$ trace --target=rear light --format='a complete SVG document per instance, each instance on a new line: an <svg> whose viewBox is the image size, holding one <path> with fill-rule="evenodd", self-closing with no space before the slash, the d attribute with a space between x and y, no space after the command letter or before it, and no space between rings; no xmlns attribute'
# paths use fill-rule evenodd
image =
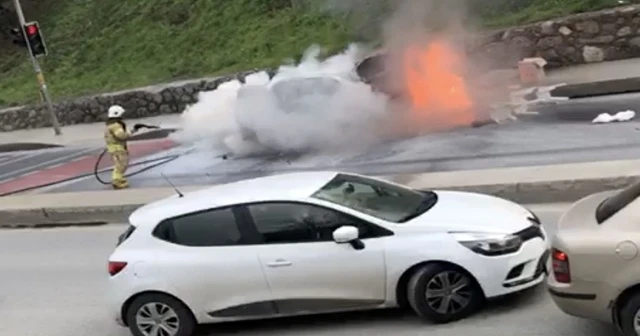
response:
<svg viewBox="0 0 640 336"><path fill-rule="evenodd" d="M571 277L569 265L569 259L566 253L556 249L553 249L552 254L552 266L555 278L557 282L564 283L571 283Z"/></svg>
<svg viewBox="0 0 640 336"><path fill-rule="evenodd" d="M127 266L127 262L109 261L108 266L108 271L110 275L110 276L114 276L124 269Z"/></svg>

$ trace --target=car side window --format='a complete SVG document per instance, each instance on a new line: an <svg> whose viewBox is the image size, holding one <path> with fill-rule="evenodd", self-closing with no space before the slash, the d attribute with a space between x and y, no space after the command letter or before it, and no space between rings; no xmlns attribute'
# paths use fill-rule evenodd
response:
<svg viewBox="0 0 640 336"><path fill-rule="evenodd" d="M223 209L215 209L182 216L166 220L159 225L154 231L154 235L159 238L179 245L204 247L209 246L226 246L240 244L242 235L238 228L234 212L231 207Z"/></svg>
<svg viewBox="0 0 640 336"><path fill-rule="evenodd" d="M262 237L263 243L271 244L284 243L295 243L310 242L315 240L313 229L309 222L305 220L305 213L309 211L306 207L290 203L264 203L246 206L248 209L258 232Z"/></svg>
<svg viewBox="0 0 640 336"><path fill-rule="evenodd" d="M348 225L358 227L360 234L360 238L364 239L382 236L389 234L386 230L364 221L330 209L313 205L289 202L279 202L277 203L266 203L250 205L247 207L254 221L257 231L263 238L264 243L296 243L326 241L332 241L334 231L341 226Z"/></svg>

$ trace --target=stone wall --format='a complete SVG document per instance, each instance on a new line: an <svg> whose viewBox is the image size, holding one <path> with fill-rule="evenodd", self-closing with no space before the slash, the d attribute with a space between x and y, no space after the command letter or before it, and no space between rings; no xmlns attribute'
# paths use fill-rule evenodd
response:
<svg viewBox="0 0 640 336"><path fill-rule="evenodd" d="M550 68L577 64L622 59L640 56L640 4L596 12L586 13L530 25L483 33L467 45L467 51L474 56L474 62L484 61L493 65L514 67L523 57L541 56L548 60ZM56 103L54 108L62 125L97 122L105 120L107 107L115 103L122 105L129 111L128 116L132 118L147 117L165 114L181 113L187 105L195 102L200 91L214 90L219 84L235 78L242 79L253 70L245 73L225 77L202 79L136 89L127 91L105 94ZM51 125L45 106L24 106L0 110L0 131L4 132L22 129L47 127Z"/></svg>
<svg viewBox="0 0 640 336"><path fill-rule="evenodd" d="M229 76L202 79L178 82L98 95L79 98L72 100L59 102L54 104L54 109L61 125L68 125L106 121L108 107L114 104L119 104L127 110L127 118L141 118L169 114L181 113L188 105L197 102L198 92L214 90L222 83L236 79L242 82L247 75L257 71L253 70ZM0 110L0 132L7 132L15 130L47 127L51 126L50 118L45 104L34 106L22 106ZM267 70L272 77L276 73L272 70Z"/></svg>
<svg viewBox="0 0 640 336"><path fill-rule="evenodd" d="M488 62L498 63L513 65L519 60L525 57L541 56L548 61L548 68L552 68L580 64L625 59L640 56L640 4L599 11L580 14L539 23L502 30L487 32L468 46L468 50L472 55L476 55Z"/></svg>

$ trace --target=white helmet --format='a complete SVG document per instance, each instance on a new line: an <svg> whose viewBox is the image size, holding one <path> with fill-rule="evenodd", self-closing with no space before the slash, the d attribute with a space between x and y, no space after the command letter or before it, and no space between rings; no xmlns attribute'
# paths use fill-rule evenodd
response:
<svg viewBox="0 0 640 336"><path fill-rule="evenodd" d="M108 118L118 118L122 116L125 112L124 108L118 105L114 105L110 107L108 111Z"/></svg>

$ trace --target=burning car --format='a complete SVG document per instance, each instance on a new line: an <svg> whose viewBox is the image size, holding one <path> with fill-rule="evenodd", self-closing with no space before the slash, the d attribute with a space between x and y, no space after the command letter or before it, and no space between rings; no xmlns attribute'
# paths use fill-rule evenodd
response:
<svg viewBox="0 0 640 336"><path fill-rule="evenodd" d="M299 134L305 132L308 136L309 146L319 143L314 138L314 132L326 138L327 133L340 133L344 142L344 134L356 133L368 127L367 122L376 123L376 116L382 116L386 110L387 97L380 93L373 93L371 87L360 80L356 75L346 76L323 74L310 74L301 76L275 78L265 85L244 85L238 91L234 114L242 141L263 147L272 147L281 149L289 144L293 151L308 150L305 143L286 144L273 142L282 142L283 133L291 132ZM367 94L367 101L360 101L347 97L361 94ZM281 125L278 136L274 136L274 124ZM371 117L362 118L363 114ZM293 136L289 138L301 139Z"/></svg>

